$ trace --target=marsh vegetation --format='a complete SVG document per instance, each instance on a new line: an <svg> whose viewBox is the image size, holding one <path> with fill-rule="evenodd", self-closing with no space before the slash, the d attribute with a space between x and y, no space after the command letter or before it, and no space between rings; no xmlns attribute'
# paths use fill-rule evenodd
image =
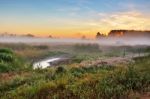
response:
<svg viewBox="0 0 150 99"><path fill-rule="evenodd" d="M150 92L150 47L148 46L100 46L96 44L90 44L56 45L37 45L15 44L0 44L0 98L3 99L67 99L114 99L127 99L140 98L144 95ZM33 70L32 63L41 59L48 57L52 57L62 55L69 56L70 60L66 62L54 65L48 68L42 69L37 69ZM115 62L121 58L123 59L118 62ZM109 64L108 60L109 58L111 62ZM117 57L117 60L113 59ZM136 57L133 56L136 55Z"/></svg>

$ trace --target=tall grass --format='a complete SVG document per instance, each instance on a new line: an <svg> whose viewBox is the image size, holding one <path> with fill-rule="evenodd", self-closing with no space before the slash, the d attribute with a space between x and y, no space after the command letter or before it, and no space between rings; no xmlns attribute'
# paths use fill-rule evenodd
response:
<svg viewBox="0 0 150 99"><path fill-rule="evenodd" d="M4 48L1 48L0 51L0 73L5 72L16 71L25 69L30 67L30 66L24 63L12 50Z"/></svg>
<svg viewBox="0 0 150 99"><path fill-rule="evenodd" d="M43 72L46 78L40 78L37 80L34 79L31 84L26 84L17 88L13 91L9 91L13 97L24 97L24 99L30 99L28 98L39 99L49 99L62 98L77 99L75 98L82 99L86 99L84 98L93 99L113 99L128 98L131 92L139 92L139 93L147 91L147 89L150 85L150 81L149 70L146 71L142 70L147 68L146 64L149 65L149 59L150 57L144 57L144 59L140 60L143 64L143 67L140 66L140 64L137 64L139 60L136 60L135 64L130 65L125 68L118 68L120 67L113 68L107 69L109 68L93 67L72 68L68 70L62 67L59 67L51 73L48 71ZM19 89L22 88L23 90Z"/></svg>
<svg viewBox="0 0 150 99"><path fill-rule="evenodd" d="M80 67L79 66L73 67L66 66L54 67L41 70L34 70L26 71L27 75L23 75L19 73L15 76L9 80L0 82L0 98L3 99L66 99L64 98L73 99L124 99L129 97L130 93L140 93L150 91L150 74L149 76L150 70L150 56L145 56L147 57L134 58L135 63L129 64L124 67L113 67L105 65L102 66ZM21 61L13 51L8 52L3 50L0 52L8 55L12 55L12 61L8 62L7 58L5 58L1 57L0 68L0 72L19 71L25 70L29 66L25 63ZM84 60L85 59L82 58L78 60L75 60L77 66L82 60ZM53 55L57 55L58 53L53 52L55 53L50 53ZM39 48L45 49L45 47L41 47ZM89 53L92 49L88 49ZM98 47L93 47L96 48Z"/></svg>

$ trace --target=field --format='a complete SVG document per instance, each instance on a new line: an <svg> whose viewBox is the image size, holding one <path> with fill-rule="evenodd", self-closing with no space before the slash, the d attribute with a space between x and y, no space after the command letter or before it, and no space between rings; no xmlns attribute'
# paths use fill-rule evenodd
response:
<svg viewBox="0 0 150 99"><path fill-rule="evenodd" d="M148 99L150 96L150 50L150 46L103 46L96 44L62 44L58 45L38 44L21 44L0 44L0 99L67 99L128 99ZM53 57L56 56L64 56L70 58L62 63L58 63L54 65L44 69L33 69L32 64L35 62L48 57Z"/></svg>

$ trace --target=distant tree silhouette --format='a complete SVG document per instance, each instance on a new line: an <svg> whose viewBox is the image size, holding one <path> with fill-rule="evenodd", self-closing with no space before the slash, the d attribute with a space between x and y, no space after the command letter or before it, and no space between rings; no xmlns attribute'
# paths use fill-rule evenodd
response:
<svg viewBox="0 0 150 99"><path fill-rule="evenodd" d="M80 38L85 39L86 39L86 36L84 35Z"/></svg>
<svg viewBox="0 0 150 99"><path fill-rule="evenodd" d="M104 37L106 36L101 33L99 31L96 36L96 39L99 39Z"/></svg>
<svg viewBox="0 0 150 99"><path fill-rule="evenodd" d="M96 38L99 38L101 35L99 31L96 36Z"/></svg>
<svg viewBox="0 0 150 99"><path fill-rule="evenodd" d="M32 34L27 34L24 36L31 37L36 37Z"/></svg>
<svg viewBox="0 0 150 99"><path fill-rule="evenodd" d="M51 35L47 36L50 38L53 38L53 36Z"/></svg>

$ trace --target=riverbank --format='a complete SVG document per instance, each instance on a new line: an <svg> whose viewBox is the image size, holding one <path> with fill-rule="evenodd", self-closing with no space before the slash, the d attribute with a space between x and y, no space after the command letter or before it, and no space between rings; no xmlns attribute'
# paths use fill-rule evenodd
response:
<svg viewBox="0 0 150 99"><path fill-rule="evenodd" d="M112 99L121 98L128 98L130 99L137 98L149 92L150 85L149 76L150 69L149 67L150 63L149 62L150 56L142 56L142 53L149 53L149 47L145 46L118 46L120 47L113 46L105 47L94 44L81 45L61 45L57 46L33 45L25 45L21 44L19 49L18 45L14 45L10 44L11 45L0 45L8 49L4 49L0 50L1 56L6 56L5 58L0 56L1 61L0 62L0 81L1 79L0 86L0 98L5 99L45 99L64 98L68 97L70 99L81 99L83 98L98 99L101 97L103 99L107 99L111 97ZM63 63L51 65L49 68L41 69L33 69L32 64L33 60L40 61L46 57L49 59L49 57L53 58L57 58L60 56L66 55L70 56L69 63Z"/></svg>
<svg viewBox="0 0 150 99"><path fill-rule="evenodd" d="M104 67L91 66L93 67L75 67L69 68L68 66L66 67L49 68L42 70L30 71L32 72L16 73L12 75L14 76L8 79L10 80L6 80L0 83L0 91L1 89L0 97L4 99L8 99L8 97L10 97L14 99L18 98L27 99L43 99L55 98L55 97L59 98L63 98L68 97L69 99L73 99L76 98L81 99L82 97L87 98L93 99L93 98L97 99L100 97L103 99L107 99L111 97L113 99L125 97L126 98L136 98L141 97L142 93L149 92L149 84L150 86L149 77L149 70L150 72L149 64L150 66L149 61L150 57L148 56L146 57L136 58L134 63L131 65L124 64L124 67L109 67L105 65L102 66ZM141 95L136 95L137 93Z"/></svg>

